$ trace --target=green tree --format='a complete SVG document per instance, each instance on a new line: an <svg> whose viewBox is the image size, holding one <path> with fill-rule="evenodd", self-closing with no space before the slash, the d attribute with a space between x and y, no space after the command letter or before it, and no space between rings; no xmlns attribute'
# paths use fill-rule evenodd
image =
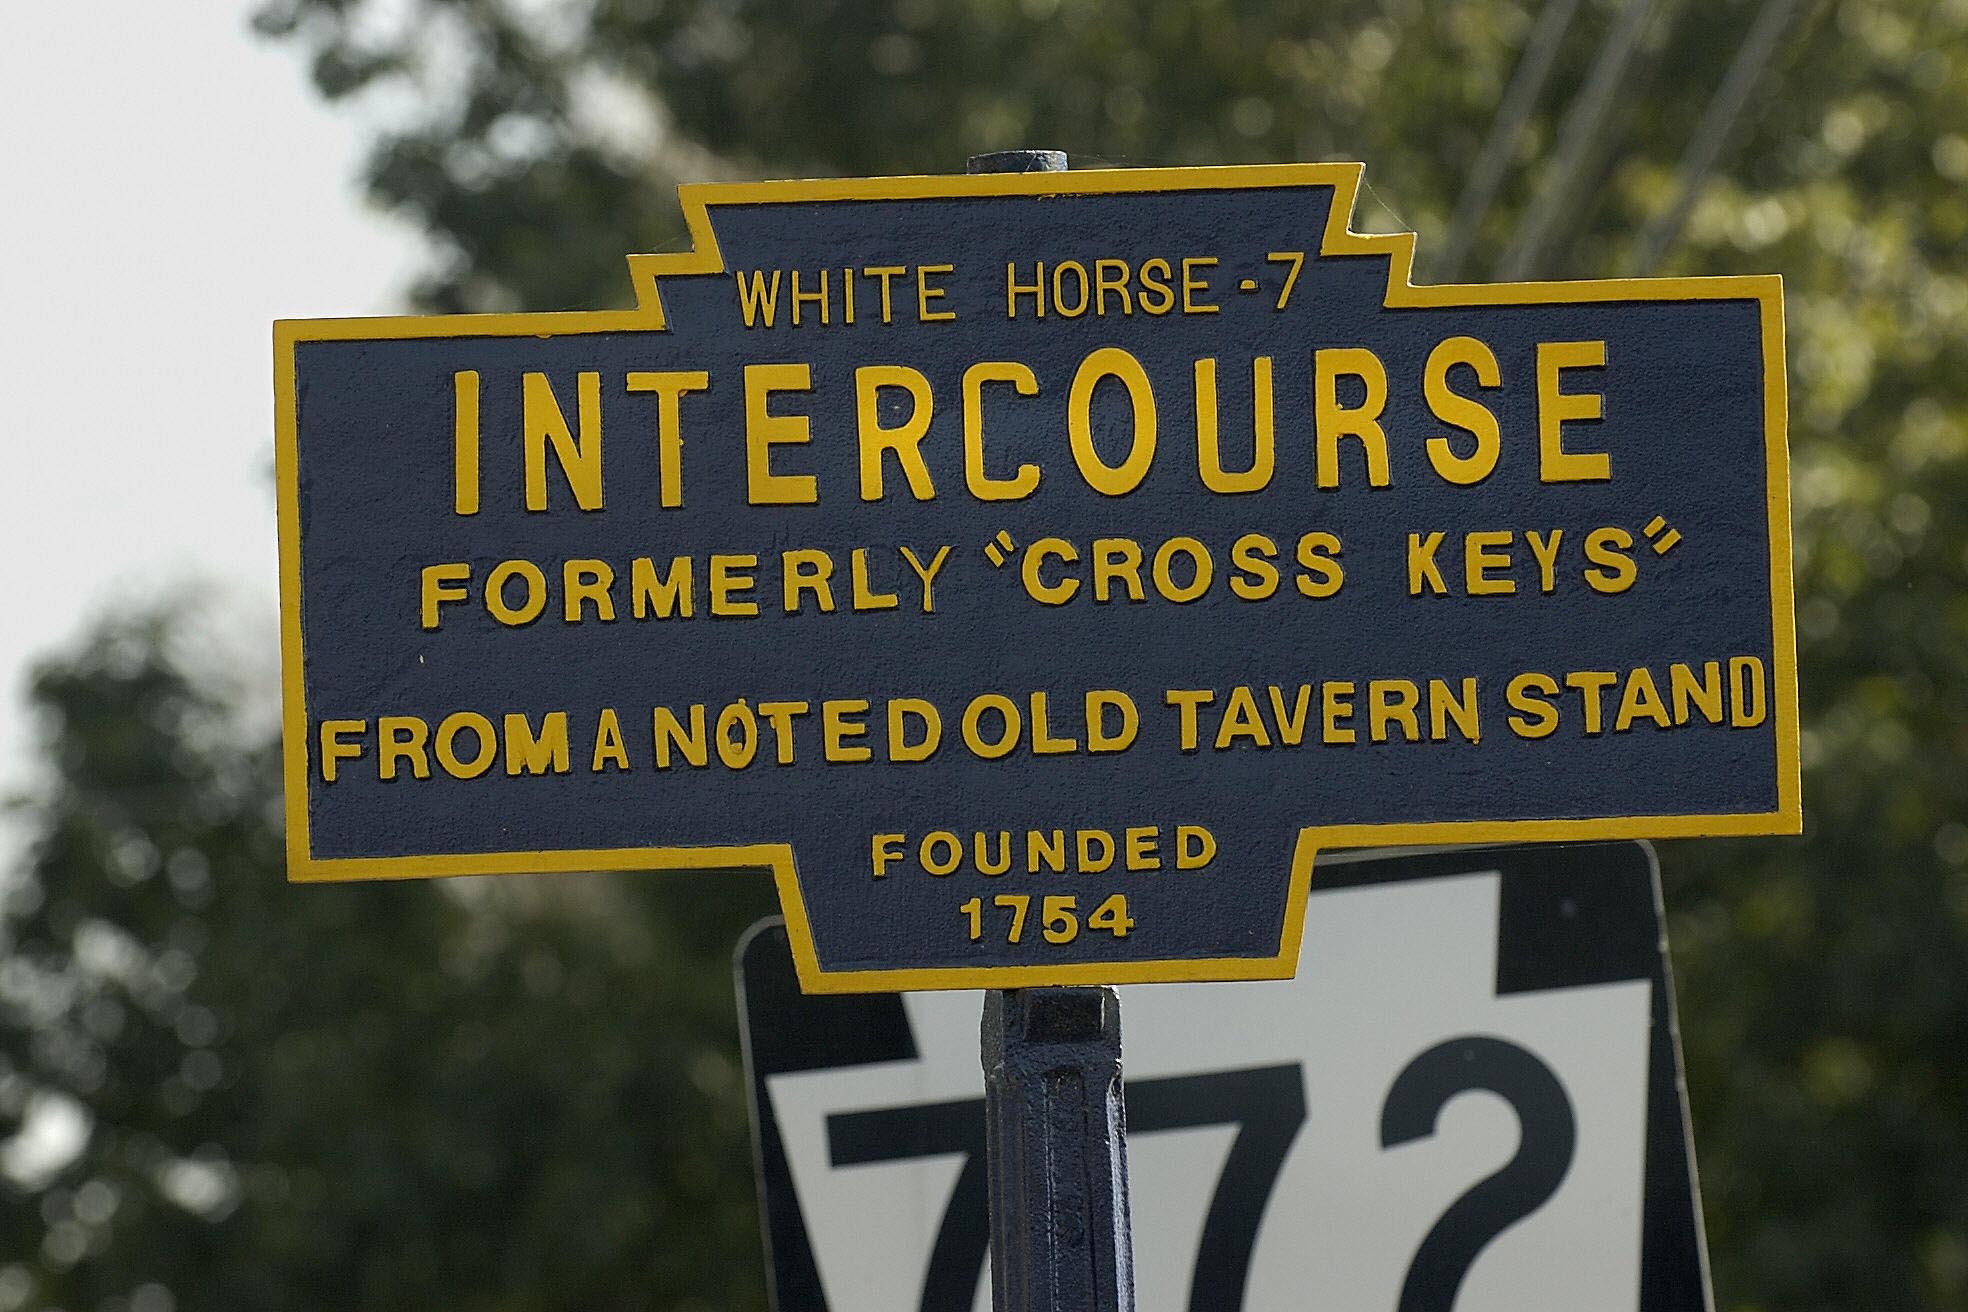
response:
<svg viewBox="0 0 1968 1312"><path fill-rule="evenodd" d="M298 888L284 885L275 744L239 720L215 676L188 674L180 654L197 630L157 616L106 626L70 658L46 663L33 683L50 777L21 811L32 845L8 884L0 937L0 1108L19 1131L0 1160L0 1305L126 1312L184 1309L742 1309L763 1307L728 959L733 938L767 904L764 890L678 879L561 879L549 900L529 880Z"/></svg>

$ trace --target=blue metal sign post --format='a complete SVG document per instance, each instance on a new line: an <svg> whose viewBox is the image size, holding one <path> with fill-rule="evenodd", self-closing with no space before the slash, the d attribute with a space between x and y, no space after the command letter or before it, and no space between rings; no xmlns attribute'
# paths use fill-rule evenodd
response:
<svg viewBox="0 0 1968 1312"><path fill-rule="evenodd" d="M984 1074L993 1312L1132 1312L1134 1305L1119 997L1110 987L1044 987L987 992L981 1024L981 1051ZM971 157L971 174L1064 171L1065 153L1032 149Z"/></svg>
<svg viewBox="0 0 1968 1312"><path fill-rule="evenodd" d="M982 1021L992 1298L995 1312L1132 1312L1134 1304L1119 1006L1116 990L1089 986L987 991Z"/></svg>

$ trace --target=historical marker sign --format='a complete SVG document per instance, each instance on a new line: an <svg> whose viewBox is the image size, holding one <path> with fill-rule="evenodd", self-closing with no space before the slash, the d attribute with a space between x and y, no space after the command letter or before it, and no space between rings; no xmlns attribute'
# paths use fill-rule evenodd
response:
<svg viewBox="0 0 1968 1312"><path fill-rule="evenodd" d="M1458 1312L1708 1312L1702 1231L1653 860L1641 842L1320 857L1315 871L1302 969L1294 982L1136 988L1125 997L1128 1141L1137 1305L1162 1312L1299 1312L1303 1309L1454 1309ZM779 1312L966 1312L987 1307L985 1119L973 1042L979 999L972 993L817 998L800 994L783 927L766 924L740 948L739 980L774 1303Z"/></svg>
<svg viewBox="0 0 1968 1312"><path fill-rule="evenodd" d="M1293 971L1314 850L1326 845L1795 831L1799 821L1780 283L1772 277L1413 287L1413 238L1349 232L1358 165L1308 165L700 186L681 191L694 251L630 257L637 307L611 312L284 322L276 327L290 875L305 880L603 868L767 868L776 876L805 985L820 990L1268 977Z"/></svg>

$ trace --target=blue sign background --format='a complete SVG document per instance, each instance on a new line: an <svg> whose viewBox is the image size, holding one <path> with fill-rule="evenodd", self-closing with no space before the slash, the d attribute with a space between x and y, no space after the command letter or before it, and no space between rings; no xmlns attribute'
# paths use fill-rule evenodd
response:
<svg viewBox="0 0 1968 1312"><path fill-rule="evenodd" d="M1306 168L918 180L959 194L801 199L800 183L701 191L723 270L664 276L631 313L282 324L288 724L295 876L321 878L606 865L764 865L778 868L810 987L893 987L1289 973L1313 827L1356 842L1518 836L1787 830L1796 827L1795 703L1782 460L1781 318L1774 279L1409 290L1406 241L1343 235L1357 169ZM1608 689L1605 733L1581 733L1576 693L1563 693L1559 731L1533 740L1506 728L1505 685L1521 672L1654 670L1752 656L1771 679L1761 724L1611 727L1622 685ZM374 743L323 781L321 721L415 715L433 726L459 711L570 714L573 767L564 774L380 779ZM1166 867L1179 823L1207 827L1219 849L1206 869L1091 872L927 875L915 861L923 834L1024 833L1155 826ZM1075 543L1083 576L1092 538L1130 537L1147 551L1178 534L1208 546L1219 577L1198 601L1036 603L1020 586L1021 551L1048 535ZM1204 256L1214 314L1005 317L1005 266ZM1127 496L1101 496L1075 473L1066 438L1069 385L1081 360L1103 346L1132 353L1155 387L1158 451L1145 481ZM913 282L897 278L894 323L881 324L866 283L851 327L835 284L830 325L745 327L733 271L936 265L953 321L917 322ZM1082 738L1078 703L1088 689L1125 691L1141 710L1140 738L1124 752L980 759L956 741L960 709L978 693L1049 694L1053 733ZM550 460L548 510L524 509L519 419L525 372L544 372L572 424L581 371L599 372L605 510L581 511ZM792 766L773 764L770 733L747 768L652 768L650 709L738 700L810 702ZM1385 365L1390 486L1370 487L1360 442L1341 441L1341 487L1314 485L1312 357L1319 348L1365 346ZM937 402L922 450L938 495L919 503L892 459L880 502L861 500L853 370L878 363L921 370ZM1503 438L1496 471L1476 486L1452 486L1428 466L1426 438L1468 439L1429 411L1420 381L1432 347L1463 334L1493 349L1503 385L1484 391L1461 369L1454 385L1493 410ZM1356 742L1322 743L1316 686L1301 746L1213 748L1209 737L1233 685L1282 689L1352 680ZM773 411L811 416L811 442L772 448L773 470L814 476L818 505L747 504L744 367L809 363L812 391L775 395ZM1539 481L1537 343L1604 341L1606 367L1565 373L1565 390L1603 394L1603 419L1565 425L1568 448L1609 453L1606 482ZM1216 358L1224 466L1249 465L1255 355L1274 360L1276 473L1262 492L1211 494L1197 471L1193 361ZM1477 679L1481 741L1369 741L1368 680ZM987 455L996 478L1029 461L1044 472L1029 499L983 503L965 492L960 378L979 360L1023 361L1038 376L1037 396L986 388ZM1410 596L1407 535L1441 530L1441 573L1461 592L1464 532L1512 530L1514 595ZM706 370L710 387L682 399L682 506L658 505L657 397L624 387L632 370ZM641 622L627 616L629 560L693 555L699 615ZM540 563L552 587L544 618L520 628L496 622L476 597L488 571L514 557ZM454 374L480 376L481 510L453 514ZM928 762L885 762L882 704L891 697L927 698L943 712L944 744ZM560 561L597 557L617 568L616 621L561 622ZM831 552L838 612L781 613L779 552L800 547ZM1035 931L1042 896L1074 895L1080 917L1120 891L1135 928L1047 944ZM753 619L703 615L706 552L759 555ZM1638 581L1614 596L1586 587L1576 543L1599 525L1629 531ZM868 699L871 762L822 762L818 707L825 698ZM1231 543L1255 531L1279 545L1283 587L1250 602L1225 587ZM1293 544L1314 529L1339 538L1345 585L1322 600L1294 592ZM468 561L475 591L432 631L419 625L421 569ZM1131 434L1127 390L1110 380L1094 391L1092 429L1105 461L1120 464ZM972 943L959 903L1030 893L1034 923L1020 944L1006 942L995 910ZM849 552L864 547L898 607L852 614L846 604ZM1179 751L1169 689L1215 689L1199 751ZM597 714L619 710L632 768L587 770ZM1525 531L1566 535L1555 590L1542 593ZM927 560L949 544L928 615L895 547ZM900 833L909 858L874 877L870 842ZM1284 310L1275 307L1285 270L1268 252L1309 252ZM1660 515L1683 539L1665 555L1650 550L1642 529ZM1001 567L983 551L1003 531L1017 546Z"/></svg>

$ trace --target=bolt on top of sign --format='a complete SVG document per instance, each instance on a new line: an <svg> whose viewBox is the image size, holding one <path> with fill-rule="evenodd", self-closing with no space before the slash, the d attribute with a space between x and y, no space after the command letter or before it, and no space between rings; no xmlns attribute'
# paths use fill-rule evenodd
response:
<svg viewBox="0 0 1968 1312"><path fill-rule="evenodd" d="M624 311L281 322L276 328L289 874L299 881L596 868L771 870L808 989L837 991L1288 976L1316 848L1454 841L1796 832L1799 815L1780 281L1774 276L1415 287L1412 238L1349 231L1360 165L1331 164L709 185L681 189L693 251L629 257L637 305Z"/></svg>

